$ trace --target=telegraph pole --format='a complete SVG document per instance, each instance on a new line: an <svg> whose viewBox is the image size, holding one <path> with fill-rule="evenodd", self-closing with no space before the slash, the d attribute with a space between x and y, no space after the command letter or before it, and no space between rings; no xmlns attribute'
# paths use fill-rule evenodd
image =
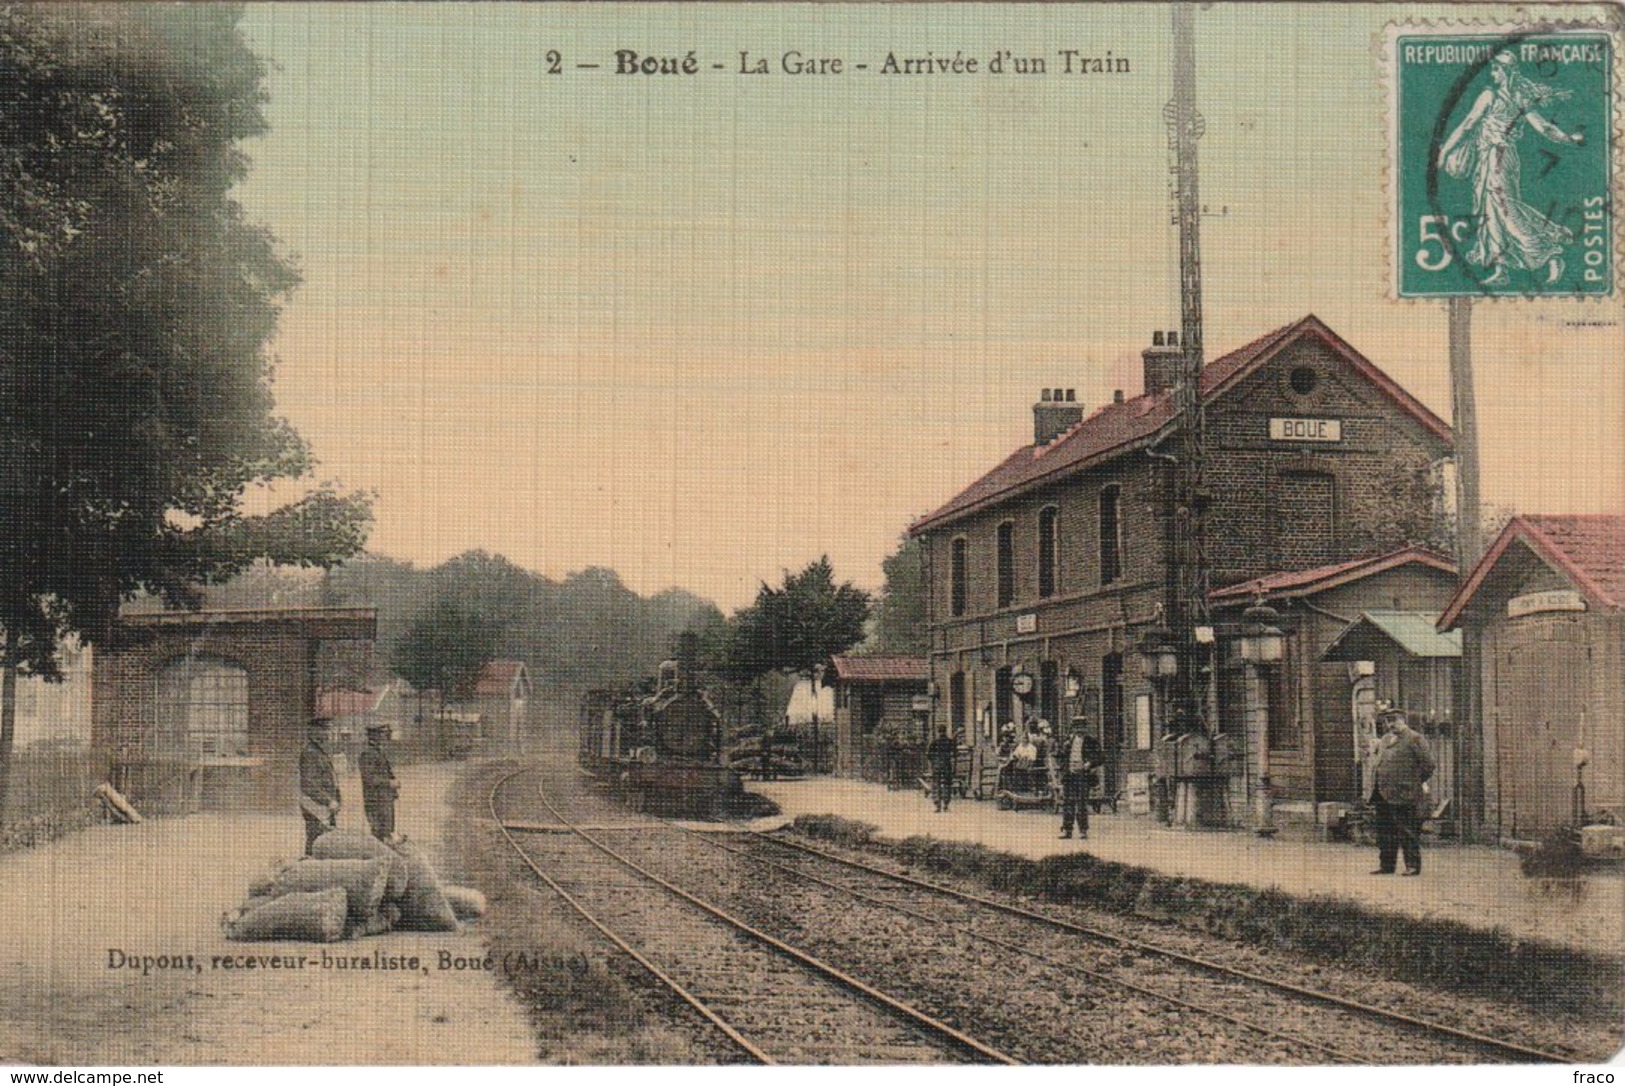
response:
<svg viewBox="0 0 1625 1086"><path fill-rule="evenodd" d="M1172 154L1175 214L1178 229L1182 349L1181 379L1174 385L1177 461L1174 467L1173 547L1174 585L1169 609L1171 631L1179 650L1180 664L1175 690L1176 720L1191 729L1205 716L1201 669L1203 650L1195 641L1195 627L1208 624L1208 578L1204 526L1207 497L1204 485L1206 448L1205 411L1200 392L1201 373L1204 362L1200 238L1200 210L1197 142L1205 132L1205 122L1196 107L1195 4L1181 1L1172 8L1173 50L1173 98L1164 111Z"/></svg>
<svg viewBox="0 0 1625 1086"><path fill-rule="evenodd" d="M1471 362L1471 298L1454 296L1447 300L1448 348L1452 403L1452 423L1455 449L1456 557L1459 577L1466 578L1481 554L1481 518L1475 400ZM1465 835L1475 834L1481 825L1483 808L1483 758L1482 747L1481 646L1474 628L1465 625L1462 631L1462 655L1453 708L1460 739L1459 802L1462 808L1455 813Z"/></svg>

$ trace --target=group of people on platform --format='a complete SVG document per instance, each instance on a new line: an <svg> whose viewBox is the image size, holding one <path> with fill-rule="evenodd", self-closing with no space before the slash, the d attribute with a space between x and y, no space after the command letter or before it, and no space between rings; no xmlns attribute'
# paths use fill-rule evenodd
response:
<svg viewBox="0 0 1625 1086"><path fill-rule="evenodd" d="M1405 876L1421 874L1421 831L1429 802L1427 785L1437 766L1425 739L1409 725L1405 712L1390 706L1380 706L1376 718L1376 747L1371 753L1365 798L1372 808L1380 863L1373 875L1395 874L1397 862L1403 856ZM1007 724L1001 732L998 752L1001 768L1013 766L1028 770L1048 768L1061 813L1061 839L1087 838L1089 830L1089 798L1097 784L1098 772L1105 764L1103 748L1087 718L1077 718L1070 732L1055 741L1049 722L1034 718L1020 735L1013 724ZM931 792L938 812L947 811L957 784L959 744L946 725L928 745L926 752L932 775Z"/></svg>
<svg viewBox="0 0 1625 1086"><path fill-rule="evenodd" d="M312 718L307 729L307 741L299 760L299 804L305 827L305 854L309 856L316 839L336 826L341 800L331 747L332 721L322 718ZM364 811L372 834L382 842L395 841L395 804L400 792L400 784L384 746L390 730L388 723L372 722L366 727L366 742L357 759L361 780Z"/></svg>
<svg viewBox="0 0 1625 1086"><path fill-rule="evenodd" d="M1097 772L1104 762L1101 744L1084 718L1075 719L1072 730L1056 741L1048 721L1036 717L1018 739L1014 726L1007 724L1001 735L999 754L1001 770L1008 767L1049 772L1052 790L1058 797L1062 819L1061 838L1072 838L1075 826L1079 838L1087 838L1089 826L1089 798L1097 782ZM939 813L947 810L956 785L958 743L946 725L927 747L927 756L933 775L931 791Z"/></svg>

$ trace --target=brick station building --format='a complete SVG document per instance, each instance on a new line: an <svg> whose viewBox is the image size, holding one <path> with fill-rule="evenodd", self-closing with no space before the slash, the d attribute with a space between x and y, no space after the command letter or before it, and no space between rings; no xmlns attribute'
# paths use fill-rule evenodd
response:
<svg viewBox="0 0 1625 1086"><path fill-rule="evenodd" d="M229 803L292 808L297 790L297 759L305 741L305 726L317 708L324 645L335 642L370 642L376 637L376 611L357 607L144 613L124 615L94 657L92 744L108 761L110 779L140 807L186 810Z"/></svg>
<svg viewBox="0 0 1625 1086"><path fill-rule="evenodd" d="M925 548L933 721L949 724L986 764L1003 723L1021 719L1011 679L1023 671L1036 679L1032 708L1053 722L1082 715L1099 724L1108 762L1106 779L1143 813L1164 740L1161 695L1142 671L1135 646L1172 600L1173 468L1165 446L1177 426L1172 388L1182 359L1176 333L1158 334L1143 355L1144 391L1086 413L1069 389L1045 390L1034 408L1034 439L910 528ZM1435 534L1440 518L1440 468L1454 453L1450 427L1317 318L1310 315L1207 363L1199 381L1207 422L1207 547L1211 584L1216 589L1398 552ZM1433 577L1420 578L1425 598L1408 599L1406 564L1391 592L1369 592L1392 610L1439 610L1443 600ZM1217 704L1224 691L1210 669L1205 677L1212 730L1236 717ZM1291 684L1264 682L1259 697L1301 699L1305 693ZM1234 656L1233 631L1219 625L1212 661ZM1316 774L1307 766L1295 776L1307 794L1277 797L1310 799ZM1347 668L1323 669L1327 681L1340 680L1348 703ZM1276 708L1275 715L1315 728L1314 718ZM1237 735L1231 741L1256 768L1257 754ZM1316 629L1317 651L1333 635ZM1324 723L1348 732L1351 720Z"/></svg>

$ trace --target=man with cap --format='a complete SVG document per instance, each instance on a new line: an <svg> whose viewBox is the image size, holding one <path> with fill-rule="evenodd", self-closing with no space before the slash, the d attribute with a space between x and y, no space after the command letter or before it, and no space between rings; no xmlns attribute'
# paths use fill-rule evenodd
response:
<svg viewBox="0 0 1625 1086"><path fill-rule="evenodd" d="M948 726L944 725L937 736L928 745L926 754L933 773L932 791L936 812L948 811L954 787L958 745Z"/></svg>
<svg viewBox="0 0 1625 1086"><path fill-rule="evenodd" d="M309 855L316 839L335 825L341 797L337 784L332 758L327 748L331 731L331 722L324 718L312 718L307 731L307 743L300 755L300 808L304 819L306 835L305 854Z"/></svg>
<svg viewBox="0 0 1625 1086"><path fill-rule="evenodd" d="M367 741L358 758L366 817L375 837L386 842L394 837L394 809L399 790L399 783L383 745L390 732L389 724L374 720L365 727Z"/></svg>
<svg viewBox="0 0 1625 1086"><path fill-rule="evenodd" d="M1095 780L1096 770L1103 760L1101 746L1082 717L1074 721L1071 734L1057 755L1061 776L1062 824L1060 838L1072 838L1074 822L1077 826L1079 839L1087 839L1089 830L1088 799Z"/></svg>
<svg viewBox="0 0 1625 1086"><path fill-rule="evenodd" d="M1394 874L1397 856L1403 851L1405 875L1414 876L1421 874L1420 837L1422 816L1421 807L1425 799L1423 785L1434 773L1435 761L1424 739L1409 727L1403 710L1389 709L1379 714L1376 725L1379 739L1369 798L1375 810L1375 828L1379 852L1379 867L1371 874L1380 875Z"/></svg>

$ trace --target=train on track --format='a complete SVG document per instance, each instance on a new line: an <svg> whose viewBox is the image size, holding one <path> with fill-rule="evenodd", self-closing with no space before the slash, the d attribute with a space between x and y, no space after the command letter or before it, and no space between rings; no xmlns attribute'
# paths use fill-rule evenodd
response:
<svg viewBox="0 0 1625 1086"><path fill-rule="evenodd" d="M653 690L590 690L583 700L580 725L580 763L606 783L624 792L630 802L644 810L677 816L706 817L721 813L744 794L740 774L723 763L723 720L698 682L696 644L687 634L680 642L677 657L662 664Z"/></svg>

